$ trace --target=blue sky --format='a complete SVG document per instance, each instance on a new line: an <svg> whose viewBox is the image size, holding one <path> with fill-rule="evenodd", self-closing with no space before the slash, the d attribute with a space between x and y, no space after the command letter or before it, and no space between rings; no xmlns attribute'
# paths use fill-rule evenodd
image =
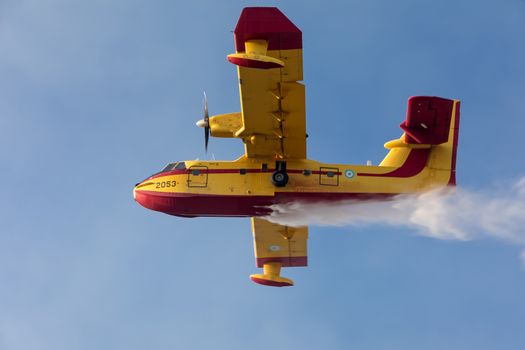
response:
<svg viewBox="0 0 525 350"><path fill-rule="evenodd" d="M0 199L0 349L142 349L146 348L311 349L524 349L525 271L518 258L521 248L489 238L470 242L441 241L417 236L410 231L391 227L311 227L309 245L310 267L286 272L297 284L287 289L264 288L249 282L248 275L255 272L249 219L181 219L145 210L132 200L132 186L170 161L204 157L202 130L193 124L201 117L202 90L207 91L211 113L216 114L240 110L235 68L225 60L234 49L232 32L243 6L276 5L303 31L305 84L307 88L308 153L314 159L328 162L377 163L384 155L383 142L399 136L408 96L426 94L462 99L462 117L458 163L458 185L475 190L507 185L525 175L525 165L522 161L525 106L525 1L288 1L284 2L130 1L2 0L0 4L0 178L4 192ZM217 159L234 159L243 152L239 140L211 139L210 150Z"/></svg>

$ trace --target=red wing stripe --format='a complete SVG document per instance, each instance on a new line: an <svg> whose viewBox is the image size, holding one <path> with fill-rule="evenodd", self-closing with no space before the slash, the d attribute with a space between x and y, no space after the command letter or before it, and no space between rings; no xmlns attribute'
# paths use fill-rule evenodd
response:
<svg viewBox="0 0 525 350"><path fill-rule="evenodd" d="M243 9L234 32L235 36L236 52L245 52L245 44L246 40L261 39L268 41L268 50L277 50L302 49L302 33L280 10L274 7L248 7Z"/></svg>
<svg viewBox="0 0 525 350"><path fill-rule="evenodd" d="M249 278L254 282L262 285L274 287L284 287L291 286L294 285L287 282L283 282L275 281L267 279L259 278L252 276Z"/></svg>
<svg viewBox="0 0 525 350"><path fill-rule="evenodd" d="M282 264L282 267L290 267L307 266L307 256L303 256L299 257L276 257L260 258L256 258L256 266L260 268L262 268L263 267L265 263L274 262L278 262Z"/></svg>

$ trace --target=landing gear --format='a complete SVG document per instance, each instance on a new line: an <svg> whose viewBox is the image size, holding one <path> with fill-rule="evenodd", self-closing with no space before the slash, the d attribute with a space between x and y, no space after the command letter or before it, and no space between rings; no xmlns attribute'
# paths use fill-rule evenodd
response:
<svg viewBox="0 0 525 350"><path fill-rule="evenodd" d="M272 183L277 187L283 187L287 184L288 180L289 179L287 174L285 172L279 171L275 171L272 175Z"/></svg>
<svg viewBox="0 0 525 350"><path fill-rule="evenodd" d="M284 161L276 161L276 170L273 172L272 177L272 182L274 186L279 187L285 187L288 182L289 178L287 173L286 172L286 162Z"/></svg>

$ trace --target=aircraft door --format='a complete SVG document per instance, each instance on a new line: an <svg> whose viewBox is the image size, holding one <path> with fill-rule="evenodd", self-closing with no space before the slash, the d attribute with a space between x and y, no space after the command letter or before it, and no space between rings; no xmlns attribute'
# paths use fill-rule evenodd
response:
<svg viewBox="0 0 525 350"><path fill-rule="evenodd" d="M337 168L325 167L320 167L319 176L319 181L320 185L331 186L338 186L339 184L339 169Z"/></svg>
<svg viewBox="0 0 525 350"><path fill-rule="evenodd" d="M187 181L188 187L207 187L208 177L208 167L206 166L191 166L188 170L188 179Z"/></svg>

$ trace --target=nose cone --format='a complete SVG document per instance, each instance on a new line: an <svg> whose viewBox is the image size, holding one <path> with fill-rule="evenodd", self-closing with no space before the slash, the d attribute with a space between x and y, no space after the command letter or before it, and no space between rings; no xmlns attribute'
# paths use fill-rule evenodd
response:
<svg viewBox="0 0 525 350"><path fill-rule="evenodd" d="M163 193L159 192L155 192L152 188L153 182L146 181L136 185L133 190L133 196L135 201L145 208L156 211L165 212L169 212L174 201L170 197Z"/></svg>
<svg viewBox="0 0 525 350"><path fill-rule="evenodd" d="M208 123L205 120L201 119L202 120L198 120L196 123L196 125L202 128L206 127Z"/></svg>
<svg viewBox="0 0 525 350"><path fill-rule="evenodd" d="M144 191L148 185L147 181L139 183L138 183L134 186L133 191L133 196L134 200L142 206L148 208L149 210L148 203L148 197L149 197L147 193L149 191Z"/></svg>
<svg viewBox="0 0 525 350"><path fill-rule="evenodd" d="M147 204L148 200L148 194L141 190L140 189L142 183L138 183L133 189L133 196L134 200L142 206L147 208L149 209Z"/></svg>
<svg viewBox="0 0 525 350"><path fill-rule="evenodd" d="M146 205L147 199L147 195L143 193L135 188L133 191L133 196L135 201L140 204L140 205L149 209Z"/></svg>

